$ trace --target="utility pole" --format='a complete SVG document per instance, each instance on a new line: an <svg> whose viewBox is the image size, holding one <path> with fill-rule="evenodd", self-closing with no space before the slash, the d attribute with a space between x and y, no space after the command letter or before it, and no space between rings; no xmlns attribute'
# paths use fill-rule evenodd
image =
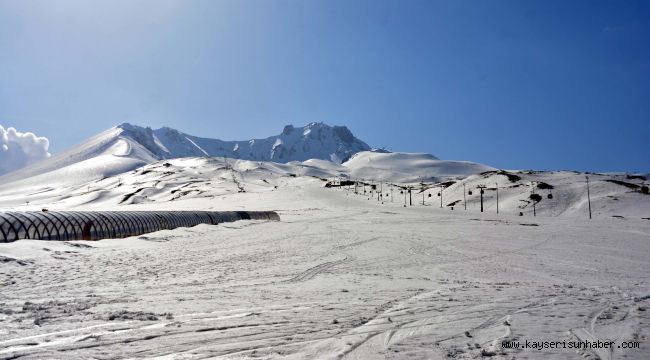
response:
<svg viewBox="0 0 650 360"><path fill-rule="evenodd" d="M484 189L487 187L484 185L478 185L477 187L479 190L480 194L481 212L485 211L484 210L483 203L483 199Z"/></svg>
<svg viewBox="0 0 650 360"><path fill-rule="evenodd" d="M498 182L495 182L496 186L496 207L497 215L499 212L499 201Z"/></svg>
<svg viewBox="0 0 650 360"><path fill-rule="evenodd" d="M464 207L465 211L467 210L466 197L466 192L465 183L463 183L464 193Z"/></svg>
<svg viewBox="0 0 650 360"><path fill-rule="evenodd" d="M443 208L443 191L444 187L441 186L440 195L440 208Z"/></svg>
<svg viewBox="0 0 650 360"><path fill-rule="evenodd" d="M531 199L533 202L534 216L536 216L536 203L534 199L534 197ZM535 194L534 189L533 182L531 182L532 194L533 195Z"/></svg>
<svg viewBox="0 0 650 360"><path fill-rule="evenodd" d="M589 218L592 219L591 205L590 200L590 195L589 180L588 176L584 176L586 177L587 185L588 203L589 214Z"/></svg>

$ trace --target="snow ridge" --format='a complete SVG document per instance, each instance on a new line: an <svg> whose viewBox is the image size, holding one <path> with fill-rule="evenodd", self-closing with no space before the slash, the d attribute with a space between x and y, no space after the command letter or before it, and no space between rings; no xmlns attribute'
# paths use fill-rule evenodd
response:
<svg viewBox="0 0 650 360"><path fill-rule="evenodd" d="M254 139L242 141L226 141L192 136L168 127L157 129L145 128L126 123L120 125L116 128L123 130L122 135L129 137L141 144L151 152L154 157L161 159L202 156L223 157L259 161L271 161L285 163L292 161L304 161L310 159L324 159L338 163L342 163L358 152L371 149L368 145L354 136L346 126L330 126L326 124L313 122L297 130L293 125L286 125L281 134L262 139Z"/></svg>

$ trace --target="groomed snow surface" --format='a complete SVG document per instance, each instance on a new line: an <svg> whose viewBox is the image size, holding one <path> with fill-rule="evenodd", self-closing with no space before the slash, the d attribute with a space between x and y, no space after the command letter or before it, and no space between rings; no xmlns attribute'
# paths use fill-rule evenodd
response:
<svg viewBox="0 0 650 360"><path fill-rule="evenodd" d="M129 172L80 184L72 182L57 187L33 180L0 189L0 201L6 209L205 210L276 210L282 222L243 222L163 231L120 240L57 242L26 240L0 245L0 358L110 359L123 358L192 359L216 358L365 359L481 359L650 359L649 329L650 281L650 229L648 197L637 190L645 181L620 175L591 175L594 219L588 220L584 174L519 172L474 174L444 186L442 210L436 184L425 186L424 194L413 190L413 206L404 207L404 195L386 182L372 181L385 190L384 204L370 193L354 195L352 189L323 186L345 171L343 166L317 160L283 164L224 159L191 158L157 162ZM519 350L502 348L501 341L598 341L639 341L639 349L571 350L567 349ZM485 189L485 213L480 213L476 184L500 184L500 214L495 214L495 190ZM552 185L553 189L536 188L542 199L532 217L531 180ZM474 190L464 211L462 202L450 203L463 198L462 184ZM122 154L138 149L121 148L110 150ZM419 159L434 165L436 159Z"/></svg>

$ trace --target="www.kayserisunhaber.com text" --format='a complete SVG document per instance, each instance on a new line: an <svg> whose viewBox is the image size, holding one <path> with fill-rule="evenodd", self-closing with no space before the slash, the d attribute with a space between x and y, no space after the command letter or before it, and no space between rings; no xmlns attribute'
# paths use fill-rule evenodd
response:
<svg viewBox="0 0 650 360"><path fill-rule="evenodd" d="M640 342L636 341L603 341L599 340L595 341L569 341L565 340L561 341L542 341L526 340L524 341L502 341L501 345L503 349L531 349L535 350L552 349L612 349L616 348L621 349L636 349L640 348Z"/></svg>

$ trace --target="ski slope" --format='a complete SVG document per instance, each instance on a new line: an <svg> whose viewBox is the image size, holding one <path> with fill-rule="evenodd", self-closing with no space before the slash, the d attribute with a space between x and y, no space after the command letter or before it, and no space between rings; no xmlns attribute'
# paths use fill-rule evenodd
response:
<svg viewBox="0 0 650 360"><path fill-rule="evenodd" d="M130 171L118 173L124 163L119 155L106 155L54 171L57 177L51 180L48 173L22 181L0 186L0 209L57 210L85 207L96 209L110 208L136 204L173 204L182 199L217 199L222 196L240 192L253 192L263 194L277 190L289 179L295 180L296 186L316 180L322 186L338 185L339 181L357 181L357 192L362 193L365 187L367 198L398 206L405 203L446 209L480 211L481 198L479 186L484 186L483 207L485 212L497 213L497 185L499 196L499 212L512 215L588 217L589 207L585 174L574 172L550 172L490 170L467 176L474 172L492 168L477 164L437 160L422 154L362 152L342 165L323 160L284 163L262 162L223 158L184 158L158 161ZM640 219L650 217L650 196L640 191L648 183L645 177L622 174L589 174L590 180L592 216L622 219L633 218ZM117 173L116 175L99 177L97 171L89 171L88 161L97 169L101 158L105 162L102 175ZM534 193L539 197L534 200L530 197ZM415 182L416 178L429 181Z"/></svg>
<svg viewBox="0 0 650 360"><path fill-rule="evenodd" d="M383 203L346 187L325 187L326 181L310 176L313 168L282 164L195 158L156 163L99 183L95 187L52 202L58 208L91 209L134 209L275 210L281 214L282 222L244 222L163 231L121 240L58 242L24 240L0 245L0 358L30 359L145 358L167 359L240 358L323 359L477 359L481 358L574 359L647 359L649 355L650 292L647 265L650 260L650 221L638 218L546 216L519 216L505 212L439 209L434 203L404 207L400 197ZM558 341L638 341L640 348L578 351L566 349L516 350L502 347L503 340ZM124 200L124 196L145 185L144 189Z"/></svg>

